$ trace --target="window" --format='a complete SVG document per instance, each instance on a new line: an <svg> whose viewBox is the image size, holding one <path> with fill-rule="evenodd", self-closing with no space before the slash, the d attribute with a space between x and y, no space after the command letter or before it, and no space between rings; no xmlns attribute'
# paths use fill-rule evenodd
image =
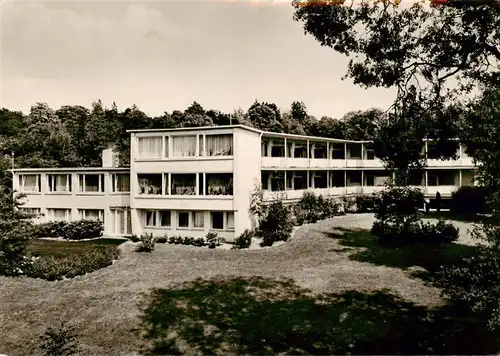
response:
<svg viewBox="0 0 500 356"><path fill-rule="evenodd" d="M139 188L139 195L162 195L162 174L138 174Z"/></svg>
<svg viewBox="0 0 500 356"><path fill-rule="evenodd" d="M268 182L270 174L266 171L262 171L261 174L261 178L262 190L268 190L269 188L269 182Z"/></svg>
<svg viewBox="0 0 500 356"><path fill-rule="evenodd" d="M199 137L199 156L203 156L205 155L204 146L204 137L205 136L201 135Z"/></svg>
<svg viewBox="0 0 500 356"><path fill-rule="evenodd" d="M340 159L344 160L345 158L345 149L344 144L343 144L336 143L332 144L332 159Z"/></svg>
<svg viewBox="0 0 500 356"><path fill-rule="evenodd" d="M375 176L371 175L367 175L366 178L366 184L364 185L369 186L374 186L375 184Z"/></svg>
<svg viewBox="0 0 500 356"><path fill-rule="evenodd" d="M22 208L20 209L24 214L34 215L33 218L39 218L41 214L41 208Z"/></svg>
<svg viewBox="0 0 500 356"><path fill-rule="evenodd" d="M207 156L231 156L233 153L233 134L225 134L223 135L206 135L206 152Z"/></svg>
<svg viewBox="0 0 500 356"><path fill-rule="evenodd" d="M48 216L50 221L70 221L71 211L70 209L48 209Z"/></svg>
<svg viewBox="0 0 500 356"><path fill-rule="evenodd" d="M361 144L348 144L348 148L349 158L352 159L361 159Z"/></svg>
<svg viewBox="0 0 500 356"><path fill-rule="evenodd" d="M94 209L82 209L78 212L80 212L80 218L84 220L100 221L103 222L104 220L104 210Z"/></svg>
<svg viewBox="0 0 500 356"><path fill-rule="evenodd" d="M234 230L234 212L227 212L227 230Z"/></svg>
<svg viewBox="0 0 500 356"><path fill-rule="evenodd" d="M373 147L370 145L366 145L365 148L365 155L364 159L367 160L371 160L375 159L375 155Z"/></svg>
<svg viewBox="0 0 500 356"><path fill-rule="evenodd" d="M215 174L206 174L206 195L233 195L233 173L217 173Z"/></svg>
<svg viewBox="0 0 500 356"><path fill-rule="evenodd" d="M79 176L79 192L104 192L104 174L83 174Z"/></svg>
<svg viewBox="0 0 500 356"><path fill-rule="evenodd" d="M274 140L272 141L271 150L271 157L285 157L285 150L284 141L282 140Z"/></svg>
<svg viewBox="0 0 500 356"><path fill-rule="evenodd" d="M173 151L173 157L184 157L195 156L196 148L197 136L176 136L172 137Z"/></svg>
<svg viewBox="0 0 500 356"><path fill-rule="evenodd" d="M161 211L160 212L160 226L163 227L170 227L171 225L171 211L165 210Z"/></svg>
<svg viewBox="0 0 500 356"><path fill-rule="evenodd" d="M219 230L223 230L224 228L224 213L222 212L211 212L212 228L213 229Z"/></svg>
<svg viewBox="0 0 500 356"><path fill-rule="evenodd" d="M298 172L294 172L293 181L293 189L296 190L303 190L308 188L307 181L307 173L303 171L296 171Z"/></svg>
<svg viewBox="0 0 500 356"><path fill-rule="evenodd" d="M312 177L314 184L314 188L327 188L327 175L326 171L319 171L313 173L313 177Z"/></svg>
<svg viewBox="0 0 500 356"><path fill-rule="evenodd" d="M204 174L202 173L198 173L198 178L199 182L198 187L198 194L200 195L204 195Z"/></svg>
<svg viewBox="0 0 500 356"><path fill-rule="evenodd" d="M162 143L163 139L160 135L155 137L138 137L138 156L142 158L161 158L162 150Z"/></svg>
<svg viewBox="0 0 500 356"><path fill-rule="evenodd" d="M307 142L290 142L288 143L289 149L288 153L289 157L298 158L307 158Z"/></svg>
<svg viewBox="0 0 500 356"><path fill-rule="evenodd" d="M280 191L284 190L285 184L284 174L283 170L278 172L274 172L271 176L271 190L274 191Z"/></svg>
<svg viewBox="0 0 500 356"><path fill-rule="evenodd" d="M234 230L234 212L211 212L211 228L215 230Z"/></svg>
<svg viewBox="0 0 500 356"><path fill-rule="evenodd" d="M22 192L40 192L41 190L41 175L37 174L38 175L20 175L19 178L19 190Z"/></svg>
<svg viewBox="0 0 500 356"><path fill-rule="evenodd" d="M183 212L179 211L177 214L178 218L178 227L181 228L189 228L189 212Z"/></svg>
<svg viewBox="0 0 500 356"><path fill-rule="evenodd" d="M332 186L333 187L345 187L345 172L343 171L330 171L330 178Z"/></svg>
<svg viewBox="0 0 500 356"><path fill-rule="evenodd" d="M112 190L114 193L119 192L129 192L130 190L130 178L129 174L112 174Z"/></svg>
<svg viewBox="0 0 500 356"><path fill-rule="evenodd" d="M156 217L156 211L144 211L144 225L147 227L156 227L157 220Z"/></svg>
<svg viewBox="0 0 500 356"><path fill-rule="evenodd" d="M312 158L317 159L326 159L328 158L327 149L327 145L323 144L320 144L316 143L315 145L314 143L314 148Z"/></svg>
<svg viewBox="0 0 500 356"><path fill-rule="evenodd" d="M196 174L171 174L171 195L196 195Z"/></svg>
<svg viewBox="0 0 500 356"><path fill-rule="evenodd" d="M360 186L361 184L361 171L348 171L347 174L348 182L349 182L348 186Z"/></svg>
<svg viewBox="0 0 500 356"><path fill-rule="evenodd" d="M48 176L48 180L49 192L71 192L71 175L69 174L51 174L49 175Z"/></svg>
<svg viewBox="0 0 500 356"><path fill-rule="evenodd" d="M124 206L120 208L113 208L111 211L111 215L113 222L112 224L113 228L114 234L119 235L129 235L132 233L131 224L131 219L130 210Z"/></svg>
<svg viewBox="0 0 500 356"><path fill-rule="evenodd" d="M194 228L204 228L204 211L196 211L194 212L193 213L193 218L194 224L193 222Z"/></svg>
<svg viewBox="0 0 500 356"><path fill-rule="evenodd" d="M268 152L269 142L267 141L262 141L261 144L261 155L262 157L266 157L268 156Z"/></svg>

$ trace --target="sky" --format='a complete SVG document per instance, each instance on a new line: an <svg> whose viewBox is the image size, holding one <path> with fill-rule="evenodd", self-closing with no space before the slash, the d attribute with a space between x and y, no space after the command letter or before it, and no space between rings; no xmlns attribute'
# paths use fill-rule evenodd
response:
<svg viewBox="0 0 500 356"><path fill-rule="evenodd" d="M321 47L312 36L304 34L301 23L293 21L293 8L289 2L225 1L174 1L138 2L113 1L85 2L58 1L46 2L0 0L1 22L0 32L1 44L0 107L27 112L35 102L47 102L54 110L63 105L82 105L90 108L93 101L100 99L108 107L114 102L123 110L135 104L148 115L155 116L175 110L184 110L195 100L206 109L217 109L227 113L239 108L246 110L256 100L276 103L280 108L288 109L293 101L304 101L310 114L317 117L328 116L339 118L349 111L378 107L386 110L393 101L394 91L383 89L364 89L354 85L350 79L340 80L346 71L348 59L329 48Z"/></svg>

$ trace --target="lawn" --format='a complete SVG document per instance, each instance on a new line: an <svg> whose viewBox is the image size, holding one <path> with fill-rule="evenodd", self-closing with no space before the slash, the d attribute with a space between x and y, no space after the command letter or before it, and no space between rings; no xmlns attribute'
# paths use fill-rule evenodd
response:
<svg viewBox="0 0 500 356"><path fill-rule="evenodd" d="M423 217L430 219L442 219L456 221L475 223L480 223L488 221L489 217L484 215L478 215L466 216L457 214L450 211L441 211L439 212L435 211L430 212L424 212Z"/></svg>
<svg viewBox="0 0 500 356"><path fill-rule="evenodd" d="M484 322L444 304L438 289L408 269L416 264L432 275L434 267L448 253L444 250L427 259L427 251L412 251L394 250L390 253L378 250L368 233L352 229L371 225L374 216L368 214L341 217L300 228L292 240L284 245L260 250L211 250L188 246L160 244L152 254L133 252L131 247L123 246L123 256L111 266L74 279L51 282L26 278L0 278L0 316L0 354L16 355L35 354L39 351L38 337L50 326L57 326L63 319L76 328L81 355L150 353L157 354L384 354L493 354L499 350L494 335L487 331ZM456 250L449 255L461 255L463 251ZM465 246L464 253L474 253Z"/></svg>
<svg viewBox="0 0 500 356"><path fill-rule="evenodd" d="M35 256L42 256L40 257L52 256L56 258L61 258L76 253L80 253L87 251L106 248L106 246L115 245L119 245L128 240L124 239L110 239L103 238L87 241L63 241L55 240L35 239L31 240L28 246L28 252Z"/></svg>

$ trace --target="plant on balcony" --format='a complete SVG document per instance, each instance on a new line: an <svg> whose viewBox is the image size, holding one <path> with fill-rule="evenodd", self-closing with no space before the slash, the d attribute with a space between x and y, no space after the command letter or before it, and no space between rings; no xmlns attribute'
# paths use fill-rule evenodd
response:
<svg viewBox="0 0 500 356"><path fill-rule="evenodd" d="M193 186L187 186L177 185L173 185L172 188L172 195L195 195L196 193L196 188Z"/></svg>
<svg viewBox="0 0 500 356"><path fill-rule="evenodd" d="M233 195L233 187L232 182L231 182L224 185L217 185L209 186L208 189L208 194L211 195Z"/></svg>

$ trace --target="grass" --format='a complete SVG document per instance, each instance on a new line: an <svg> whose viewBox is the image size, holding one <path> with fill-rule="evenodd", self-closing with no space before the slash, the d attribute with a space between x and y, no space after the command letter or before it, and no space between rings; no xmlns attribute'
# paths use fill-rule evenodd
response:
<svg viewBox="0 0 500 356"><path fill-rule="evenodd" d="M27 248L28 252L35 256L45 257L50 256L57 258L62 258L72 254L79 254L86 251L101 249L105 249L107 246L118 245L128 240L124 239L109 239L103 238L94 240L73 242L52 240L36 239L31 240Z"/></svg>
<svg viewBox="0 0 500 356"><path fill-rule="evenodd" d="M39 338L50 326L57 326L65 319L76 329L82 355L150 354L284 354L493 354L499 350L492 335L485 327L486 323L451 307L443 307L438 289L405 271L408 266L421 265L431 269L440 263L440 255L427 256L423 249L418 260L409 250L384 252L374 245L373 237L357 230L344 230L344 235L326 235L324 231L339 230L338 226L370 226L373 217L368 215L348 215L300 228L293 239L286 244L268 249L231 251L188 248L184 246L159 244L151 254L132 253L132 246L124 246L122 257L112 265L81 277L54 282L37 279L0 277L0 315L4 316L0 325L0 354L23 355L39 353ZM88 247L88 242L41 241L48 244L61 243L73 248L79 244ZM462 255L458 249L453 254Z"/></svg>
<svg viewBox="0 0 500 356"><path fill-rule="evenodd" d="M495 336L486 329L484 321L471 318L456 318L457 311L449 307L430 309L410 303L385 291L370 293L350 291L339 294L312 295L308 290L300 288L291 280L276 280L252 277L248 278L201 280L187 283L175 289L155 289L148 297L142 313L142 334L151 342L145 353L156 354L180 354L197 352L201 354L249 354L262 355L285 354L458 354L473 354L490 353L497 349Z"/></svg>
<svg viewBox="0 0 500 356"><path fill-rule="evenodd" d="M423 268L425 271L414 272L414 276L418 276L427 280L432 280L441 267L445 265L450 265L460 261L465 257L473 256L477 250L476 246L465 245L457 243L438 245L433 246L421 245L408 246L399 248L389 248L381 246L377 241L377 237L367 230L359 229L358 230L337 228L338 232L330 233L330 237L338 239L341 246L346 246L343 250L338 250L335 252L349 252L349 259L361 262L366 262L377 265L406 269L417 266Z"/></svg>

